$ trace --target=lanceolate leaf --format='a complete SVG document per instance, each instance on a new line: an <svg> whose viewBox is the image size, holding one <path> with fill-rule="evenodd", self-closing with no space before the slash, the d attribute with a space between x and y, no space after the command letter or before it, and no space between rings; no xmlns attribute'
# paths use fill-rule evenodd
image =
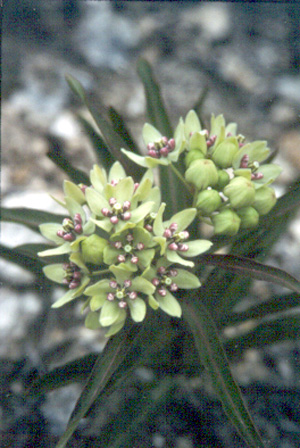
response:
<svg viewBox="0 0 300 448"><path fill-rule="evenodd" d="M236 273L240 275L249 276L254 279L272 282L290 289L296 292L300 293L300 282L292 276L281 269L265 265L249 259L232 255L217 255L209 254L198 257L200 264L213 265Z"/></svg>
<svg viewBox="0 0 300 448"><path fill-rule="evenodd" d="M26 208L1 208L1 217L2 221L6 221L25 225L31 229L39 232L39 225L46 222L53 222L61 224L65 216L38 210Z"/></svg>
<svg viewBox="0 0 300 448"><path fill-rule="evenodd" d="M34 274L42 275L42 268L44 265L44 260L41 261L37 255L37 253L30 250L22 249L22 246L17 247L13 248L9 248L2 245L0 245L0 252L2 257L8 261L15 263L23 268L28 270ZM27 245L30 246L36 246L40 249L48 248L50 246L43 245L37 244L39 245Z"/></svg>
<svg viewBox="0 0 300 448"><path fill-rule="evenodd" d="M135 143L126 126L122 116L112 107L110 107L109 110L109 116L111 120L113 127L114 131L125 141L130 150L138 154L140 153L137 149L137 145Z"/></svg>
<svg viewBox="0 0 300 448"><path fill-rule="evenodd" d="M204 365L211 380L215 391L223 406L224 410L239 433L251 448L263 448L264 444L254 424L247 408L243 400L240 390L231 373L227 358L213 321L209 313L202 303L198 301L197 303L189 301L182 304L185 319L189 325L190 329L194 335L195 343L201 361Z"/></svg>

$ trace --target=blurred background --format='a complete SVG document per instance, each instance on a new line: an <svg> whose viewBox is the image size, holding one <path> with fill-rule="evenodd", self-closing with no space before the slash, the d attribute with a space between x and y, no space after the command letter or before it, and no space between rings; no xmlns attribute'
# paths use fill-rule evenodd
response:
<svg viewBox="0 0 300 448"><path fill-rule="evenodd" d="M95 161L90 143L79 123L76 115L79 111L88 119L88 114L70 92L64 77L69 72L97 99L100 111L111 105L123 116L135 139L141 144L141 129L146 119L143 87L136 73L136 62L141 56L149 61L160 84L166 105L174 125L194 105L201 95L205 96L202 113L205 122L212 114L224 113L226 121L237 121L240 132L249 140L267 139L273 151L278 151L277 160L284 170L276 185L279 196L300 174L300 3L214 2L153 2L61 0L57 1L11 0L3 5L2 76L2 164L1 173L2 205L6 207L29 207L60 212L50 195L60 197L65 174L59 171L46 156L52 141L58 142L71 157L74 165L88 173ZM0 375L2 384L0 429L3 435L4 446L18 447L49 446L62 431L80 390L79 385L72 385L31 402L23 398L23 381L35 368L41 373L60 364L93 351L100 351L104 346L103 334L84 329L78 303L55 311L49 308L60 291L56 289L50 297L29 273L0 259L1 298L0 303ZM291 387L300 389L300 347L296 341L265 350L249 351L242 362L234 367L240 381L246 387L253 381L261 381L276 387ZM300 279L300 215L291 224L288 232L275 247L268 263L283 268ZM35 234L17 225L2 223L1 236L2 243L11 247L24 243L41 241ZM286 420L286 429L272 428L274 438L280 440L282 431L289 433L280 448L291 447L292 435L299 437L299 417L292 416ZM152 442L154 447L235 446L233 440L200 445L180 445L177 438L173 444L167 444L165 436L158 432L158 438ZM262 300L274 291L274 286L259 282L250 300Z"/></svg>

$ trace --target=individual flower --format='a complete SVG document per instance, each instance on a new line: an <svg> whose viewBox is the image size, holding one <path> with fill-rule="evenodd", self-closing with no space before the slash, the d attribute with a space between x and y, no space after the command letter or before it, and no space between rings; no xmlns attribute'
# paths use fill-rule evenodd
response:
<svg viewBox="0 0 300 448"><path fill-rule="evenodd" d="M223 192L229 199L231 206L236 209L249 206L253 204L255 196L255 188L252 181L247 179L242 176L234 177L224 189Z"/></svg>
<svg viewBox="0 0 300 448"><path fill-rule="evenodd" d="M253 208L262 216L267 214L273 208L276 203L276 195L274 189L270 187L264 186L256 190L254 203L253 204Z"/></svg>
<svg viewBox="0 0 300 448"><path fill-rule="evenodd" d="M208 216L210 215L220 207L222 203L222 200L220 195L219 192L213 189L208 189L210 190L205 190L200 192L197 197L196 204L195 204L197 209L200 213L201 215Z"/></svg>
<svg viewBox="0 0 300 448"><path fill-rule="evenodd" d="M181 307L179 303L173 294L179 290L177 289L192 289L200 287L201 285L197 277L186 270L172 267L172 264L163 258L160 258L155 266L151 265L144 271L143 276L155 286L155 292L149 296L149 305L155 310L159 308L168 314L175 317L180 317L182 312Z"/></svg>
<svg viewBox="0 0 300 448"><path fill-rule="evenodd" d="M192 184L199 190L204 190L208 187L213 187L217 184L218 180L218 171L216 166L212 160L206 159L199 159L192 162L188 168L185 173L185 177L188 182Z"/></svg>
<svg viewBox="0 0 300 448"><path fill-rule="evenodd" d="M194 263L181 257L194 257L206 251L211 247L212 243L207 240L201 240L187 241L189 237L189 233L186 229L192 222L196 216L197 210L194 208L186 209L174 215L170 220L163 222L162 217L165 204L162 205L158 212L154 222L153 229L155 235L153 240L159 244L160 248L160 255L164 255L169 262L176 263L186 266L193 267Z"/></svg>
<svg viewBox="0 0 300 448"><path fill-rule="evenodd" d="M143 126L143 139L147 149L147 155L145 156L138 155L133 152L123 149L122 152L138 165L148 168L153 168L159 165L168 165L172 162L177 162L179 155L184 149L184 127L183 122L181 119L175 131L174 138L169 139L161 134L155 127L147 123Z"/></svg>
<svg viewBox="0 0 300 448"><path fill-rule="evenodd" d="M111 327L106 335L107 336L114 334L122 328L128 315L128 313L135 322L140 322L144 320L146 313L146 303L142 297L152 295L155 290L154 285L146 279L140 276L133 276L133 272L129 270L115 266L110 266L111 277L101 280L85 289L84 294L89 297L87 304L93 314L88 317L86 322L95 325L103 327ZM96 311L98 315L98 322L95 318Z"/></svg>
<svg viewBox="0 0 300 448"><path fill-rule="evenodd" d="M212 220L214 228L214 234L221 234L231 236L236 235L240 227L241 220L237 213L230 209L231 208L227 208L212 216Z"/></svg>

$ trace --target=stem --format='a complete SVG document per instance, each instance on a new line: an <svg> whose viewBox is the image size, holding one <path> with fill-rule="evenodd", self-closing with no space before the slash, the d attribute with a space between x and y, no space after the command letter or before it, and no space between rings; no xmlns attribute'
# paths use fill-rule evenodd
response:
<svg viewBox="0 0 300 448"><path fill-rule="evenodd" d="M191 195L193 195L193 191L177 168L174 166L172 162L170 162L170 166L175 175L177 176L184 185L187 190L188 190Z"/></svg>
<svg viewBox="0 0 300 448"><path fill-rule="evenodd" d="M109 269L105 269L103 270L94 271L90 274L93 275L91 276L104 274L111 273Z"/></svg>

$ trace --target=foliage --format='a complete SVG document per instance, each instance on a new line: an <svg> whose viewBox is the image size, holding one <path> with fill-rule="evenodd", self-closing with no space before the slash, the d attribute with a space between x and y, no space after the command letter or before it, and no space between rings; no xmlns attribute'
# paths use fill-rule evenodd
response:
<svg viewBox="0 0 300 448"><path fill-rule="evenodd" d="M2 257L28 269L37 275L45 274L51 281L66 285L68 291L52 306L56 308L85 295L83 310L86 326L91 329L106 328L107 344L99 356L93 354L56 369L35 381L31 391L53 390L73 381L82 381L84 372L88 379L57 448L63 448L95 401L100 404L129 377L138 366L157 366L157 353L167 353L178 337L182 337L181 354L190 353L182 364L180 373L186 375L201 375L203 366L226 414L249 447L253 448L265 446L248 410L237 382L231 373L230 361L237 339L223 339L226 327L254 321L253 329L238 336L240 348L256 347L299 336L297 308L299 304L300 282L282 270L263 264L263 260L286 227L300 201L300 181L296 182L278 202L271 184L282 171L277 165L263 162L271 156L265 141L246 142L234 123L226 124L223 115L211 117L210 131L203 129L195 110L189 111L184 119L180 118L174 133L150 66L142 59L137 67L146 92L148 120L143 129L143 136L147 152L138 148L127 129L123 119L112 107L109 112L109 120L99 115L78 81L69 75L67 80L72 90L88 108L98 128L96 133L87 121L80 119L95 148L100 163L92 168L89 176L73 167L62 152L53 151L48 155L72 179L64 182L64 200L59 202L69 217L26 209L2 209L2 218L7 221L20 223L42 233L53 244L28 244L12 249L2 247ZM294 291L292 295L272 298L268 302L240 313L234 312L234 307L249 291L252 278L276 283ZM169 392L178 372L178 358L167 357L167 371L172 372L170 383L164 377L154 390ZM152 406L149 391L145 391L146 406L139 406L130 426L147 418ZM202 237L202 222L213 227L211 241ZM109 446L122 446L128 435L127 431ZM111 432L118 435L119 421L111 421ZM124 408L122 414L125 422L129 420L132 410ZM158 170L159 186L154 182L153 170ZM192 348L190 339L183 336L188 333L193 339Z"/></svg>

